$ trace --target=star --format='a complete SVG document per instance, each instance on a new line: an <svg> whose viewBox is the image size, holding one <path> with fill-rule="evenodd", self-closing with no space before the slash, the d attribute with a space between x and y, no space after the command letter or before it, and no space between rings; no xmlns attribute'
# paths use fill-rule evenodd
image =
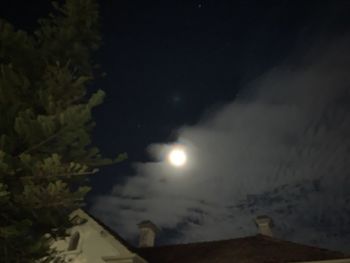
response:
<svg viewBox="0 0 350 263"><path fill-rule="evenodd" d="M181 97L176 95L177 96L173 96L172 101L175 103L179 103L181 101Z"/></svg>

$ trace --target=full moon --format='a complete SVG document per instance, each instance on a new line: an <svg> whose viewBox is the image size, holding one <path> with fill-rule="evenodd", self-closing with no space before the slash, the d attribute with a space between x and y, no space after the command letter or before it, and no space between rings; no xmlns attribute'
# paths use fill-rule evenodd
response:
<svg viewBox="0 0 350 263"><path fill-rule="evenodd" d="M168 161L169 161L171 165L178 167L185 165L186 161L187 161L187 157L186 152L182 149L178 148L174 148L176 149L171 150L168 155Z"/></svg>

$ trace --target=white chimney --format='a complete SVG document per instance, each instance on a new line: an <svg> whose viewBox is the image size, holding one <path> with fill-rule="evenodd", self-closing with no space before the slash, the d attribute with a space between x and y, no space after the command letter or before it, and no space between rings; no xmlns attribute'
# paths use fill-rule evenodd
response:
<svg viewBox="0 0 350 263"><path fill-rule="evenodd" d="M139 247L153 247L155 243L156 233L159 231L155 224L154 224L150 221L144 221L138 224L138 226L140 231L139 242Z"/></svg>
<svg viewBox="0 0 350 263"><path fill-rule="evenodd" d="M265 215L261 215L256 217L255 222L258 228L260 234L271 237L273 236L272 230L273 222L271 218Z"/></svg>

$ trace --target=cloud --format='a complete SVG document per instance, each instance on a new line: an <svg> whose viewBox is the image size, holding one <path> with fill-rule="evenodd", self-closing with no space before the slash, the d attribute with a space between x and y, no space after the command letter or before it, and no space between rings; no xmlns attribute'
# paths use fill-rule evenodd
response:
<svg viewBox="0 0 350 263"><path fill-rule="evenodd" d="M178 143L186 145L189 155L189 165L182 169L174 169L164 162L164 156L171 145L155 144L149 146L149 152L159 161L135 164L135 175L130 177L124 184L115 186L111 194L96 197L91 211L125 236L131 239L137 235L136 224L145 219L153 220L162 229L176 229L178 233L169 242L192 242L202 240L222 239L255 234L257 230L252 220L256 215L267 214L274 218L276 236L290 240L323 246L335 249L345 249L345 245L350 239L350 153L350 117L349 112L350 62L349 39L345 37L325 44L316 45L267 72L245 87L234 102L207 114L195 125L180 127L177 131Z"/></svg>

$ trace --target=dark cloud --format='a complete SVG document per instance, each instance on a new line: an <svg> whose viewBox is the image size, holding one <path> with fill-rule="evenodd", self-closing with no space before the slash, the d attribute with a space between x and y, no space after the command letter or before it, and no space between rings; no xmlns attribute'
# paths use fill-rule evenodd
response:
<svg viewBox="0 0 350 263"><path fill-rule="evenodd" d="M235 101L205 116L197 125L182 127L177 130L178 142L187 146L189 153L189 165L185 168L177 170L168 166L162 159L171 145L155 144L149 147L150 153L160 161L135 164L136 175L131 177L122 185L116 185L110 195L97 197L92 208L93 212L128 238L137 235L136 224L145 219L153 220L160 228L177 229L180 233L172 242L184 242L237 237L257 233L252 219L258 214L268 214L275 220L276 235L282 238L338 249L348 249L346 245L350 239L350 156L350 117L349 113L350 61L349 37L334 41L318 43L300 54L294 54L287 62L272 69L245 87Z"/></svg>

